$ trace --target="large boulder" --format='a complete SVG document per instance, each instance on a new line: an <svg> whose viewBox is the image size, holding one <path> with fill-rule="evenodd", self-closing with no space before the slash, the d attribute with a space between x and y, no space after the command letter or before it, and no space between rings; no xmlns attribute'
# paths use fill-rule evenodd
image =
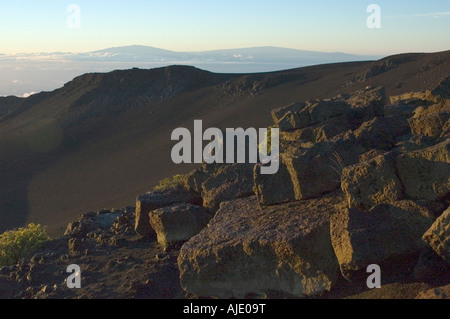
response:
<svg viewBox="0 0 450 319"><path fill-rule="evenodd" d="M347 115L343 115L334 117L318 124L304 128L298 131L298 139L304 141L313 143L327 141L340 134L351 130L356 128L350 123Z"/></svg>
<svg viewBox="0 0 450 319"><path fill-rule="evenodd" d="M167 246L173 242L187 241L192 237L196 235L204 228L205 228L213 216L203 207L190 204L173 204L173 205L155 210L149 213L151 227L156 231L158 242L163 246Z"/></svg>
<svg viewBox="0 0 450 319"><path fill-rule="evenodd" d="M373 87L369 86L364 89L354 92L347 100L347 102L351 107L354 113L358 119L362 122L369 120L375 117L380 117L384 116L384 109L387 99L385 89L384 87Z"/></svg>
<svg viewBox="0 0 450 319"><path fill-rule="evenodd" d="M397 158L397 168L400 179L405 189L405 194L412 199L420 199L432 201L436 201L446 197L450 194L450 139L447 139L446 141L424 149L404 153Z"/></svg>
<svg viewBox="0 0 450 319"><path fill-rule="evenodd" d="M289 172L286 165L283 160L283 156L281 154L279 170L276 174L268 175L270 174L261 174L261 164L256 165L254 169L254 191L258 198L260 205L265 206L289 202L295 200L295 194L294 189Z"/></svg>
<svg viewBox="0 0 450 319"><path fill-rule="evenodd" d="M307 296L318 295L330 290L339 277L339 268L331 244L329 228L330 215L338 210L335 206L343 202L343 196L329 196L318 200L305 201L260 208L256 197L252 197L223 203L220 209L207 227L198 235L194 237L183 246L178 259L181 283L185 291L198 296L228 298L233 297L242 298L249 294L267 291L277 291L292 296Z"/></svg>
<svg viewBox="0 0 450 319"><path fill-rule="evenodd" d="M201 194L202 190L202 184L209 178L209 174L202 168L200 168L193 171L188 174L185 180L184 186L186 189L195 193Z"/></svg>
<svg viewBox="0 0 450 319"><path fill-rule="evenodd" d="M319 197L326 193L333 191L339 188L340 184L339 177L333 166L332 157L332 153L328 151L321 152L317 146L316 148L301 151L296 154L288 154L291 156L286 156L286 163L294 188L295 198L293 199L300 200L309 199Z"/></svg>
<svg viewBox="0 0 450 319"><path fill-rule="evenodd" d="M363 146L368 150L377 149L389 151L395 146L396 142L395 137L408 134L410 131L407 119L401 116L390 116L392 117L375 118L362 124L354 133L356 137L358 144Z"/></svg>
<svg viewBox="0 0 450 319"><path fill-rule="evenodd" d="M135 229L136 233L145 237L150 236L156 236L154 229L150 226L149 212L157 209L171 205L175 203L190 203L196 205L201 205L202 201L198 194L179 188L177 189L170 189L148 193L138 196L136 204L136 208Z"/></svg>
<svg viewBox="0 0 450 319"><path fill-rule="evenodd" d="M289 111L280 119L276 122L281 132L287 132L295 130L304 128L310 126L311 122L309 110L305 109L298 112L293 112Z"/></svg>
<svg viewBox="0 0 450 319"><path fill-rule="evenodd" d="M396 173L395 163L392 154L383 154L369 160L343 169L341 186L347 198L349 208L369 209L374 206L383 203L390 203L399 200L403 195L403 190L402 185Z"/></svg>
<svg viewBox="0 0 450 319"><path fill-rule="evenodd" d="M435 222L427 232L423 236L423 240L427 242L433 249L436 253L450 263L450 206Z"/></svg>
<svg viewBox="0 0 450 319"><path fill-rule="evenodd" d="M283 133L301 129L309 128L304 134L314 131L313 135L317 136L319 131L324 131L329 138L350 129L354 129L360 126L362 123L375 117L383 116L386 97L384 88L367 87L366 89L357 91L350 95L340 95L331 99L326 99L310 101L303 103L294 103L272 111L272 116L274 121ZM319 136L318 141L325 140Z"/></svg>
<svg viewBox="0 0 450 319"><path fill-rule="evenodd" d="M366 270L369 265L374 264L380 265L385 273L392 273L401 274L405 269L401 266L407 264L409 259L420 252L425 246L421 238L423 233L432 223L431 219L414 211L410 212L394 205L385 204L374 207L371 211L363 211L356 209L346 209L332 216L331 221L331 238L333 247L339 263L342 275L349 281L359 281L367 277Z"/></svg>
<svg viewBox="0 0 450 319"><path fill-rule="evenodd" d="M253 173L255 164L231 164L227 165L221 166L202 184L202 191L203 205L212 211L217 211L222 202L234 199L252 196L254 196L253 186L254 188L254 178Z"/></svg>
<svg viewBox="0 0 450 319"><path fill-rule="evenodd" d="M115 220L120 216L125 214L121 211L109 211L103 210L98 213L92 212L81 214L79 220L75 222L68 224L64 235L67 235L71 237L83 237L90 233L95 231L108 230L112 227Z"/></svg>
<svg viewBox="0 0 450 319"><path fill-rule="evenodd" d="M335 136L355 128L350 123L346 115L342 115L328 119L322 122L309 126L302 125L306 122L301 120L301 115L293 115L289 113L278 124L281 132L286 133L290 133L295 130L300 130L299 135L299 139L315 143L328 140Z"/></svg>
<svg viewBox="0 0 450 319"><path fill-rule="evenodd" d="M391 96L389 101L393 104L398 104L398 103L417 106L430 106L438 102L438 98L434 95L433 95L431 91L427 90L429 91L415 92L410 92L395 96Z"/></svg>
<svg viewBox="0 0 450 319"><path fill-rule="evenodd" d="M446 124L450 118L450 101L446 102L442 102L429 107L428 108L420 107L415 110L414 116L409 119L409 124L411 128L412 133L416 135L423 135L429 137L436 138L440 138L444 130Z"/></svg>
<svg viewBox="0 0 450 319"><path fill-rule="evenodd" d="M356 144L354 136L350 134L344 137L340 137L326 142L316 143L309 148L299 149L291 153L284 154L283 158L291 177L292 183L294 187L295 199L300 200L315 198L321 196L326 193L334 191L340 187L341 183L341 172L344 167L357 163L360 157L365 151L363 148Z"/></svg>
<svg viewBox="0 0 450 319"><path fill-rule="evenodd" d="M351 109L350 105L344 101L340 99L329 99L325 100L321 100L316 103L312 104L309 108L310 116L312 125L316 124L321 123L332 118L340 116L348 113Z"/></svg>
<svg viewBox="0 0 450 319"><path fill-rule="evenodd" d="M294 114L301 112L307 105L306 103L300 102L296 102L298 103L294 103L275 109L271 112L274 123L278 123L283 117L285 117L287 113ZM309 125L309 124L310 123L306 124Z"/></svg>

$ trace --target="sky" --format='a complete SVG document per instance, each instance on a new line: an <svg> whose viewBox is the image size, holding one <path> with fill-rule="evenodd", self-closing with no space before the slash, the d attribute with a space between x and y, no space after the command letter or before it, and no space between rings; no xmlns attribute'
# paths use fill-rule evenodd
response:
<svg viewBox="0 0 450 319"><path fill-rule="evenodd" d="M263 46L275 46L305 50L373 55L388 55L403 52L436 52L450 49L450 0L368 0L314 0L167 0L93 0L2 0L0 6L0 53L7 54L41 52L85 52L126 45L146 45L176 51L196 51ZM370 29L367 25L367 7L371 4L378 4L381 10L381 28ZM75 11L67 12L72 4L81 10L79 16L74 16Z"/></svg>

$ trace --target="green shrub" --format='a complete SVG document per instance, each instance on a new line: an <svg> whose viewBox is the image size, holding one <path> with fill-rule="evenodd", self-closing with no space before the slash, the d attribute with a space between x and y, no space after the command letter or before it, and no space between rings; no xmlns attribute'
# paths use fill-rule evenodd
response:
<svg viewBox="0 0 450 319"><path fill-rule="evenodd" d="M170 178L166 178L160 181L158 185L153 189L157 191L171 189L176 189L182 187L187 176L183 175L174 175L174 176Z"/></svg>
<svg viewBox="0 0 450 319"><path fill-rule="evenodd" d="M31 224L26 228L19 228L18 230L8 231L0 235L0 267L13 265L19 262L23 258L28 257L36 250L40 248L44 244L50 240L50 238L47 234L44 228L39 225Z"/></svg>

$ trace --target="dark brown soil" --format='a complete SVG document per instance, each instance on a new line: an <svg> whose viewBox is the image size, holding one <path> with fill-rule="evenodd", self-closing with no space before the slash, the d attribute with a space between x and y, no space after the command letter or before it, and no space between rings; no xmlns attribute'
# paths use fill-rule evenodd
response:
<svg viewBox="0 0 450 319"><path fill-rule="evenodd" d="M69 237L65 236L50 243L33 257L23 260L16 266L0 268L0 299L156 299L175 299L196 298L185 293L180 285L177 258L182 243L165 249L152 239L143 239L131 234L119 236L106 232L97 234L97 240L86 240L79 251L71 254L68 248ZM381 289L369 290L363 283L351 284L341 279L330 293L315 298L322 299L413 299L421 292L450 283L450 278L441 278L427 283L414 281L412 277L407 277L397 278L398 282L384 283ZM67 289L66 279L70 274L65 271L72 263L81 267L82 289ZM298 299L295 297L273 291L262 297L271 299ZM251 299L263 296L247 296Z"/></svg>

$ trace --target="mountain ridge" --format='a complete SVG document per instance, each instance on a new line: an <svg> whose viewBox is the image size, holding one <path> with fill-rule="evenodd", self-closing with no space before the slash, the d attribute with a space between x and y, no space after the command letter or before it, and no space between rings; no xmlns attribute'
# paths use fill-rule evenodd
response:
<svg viewBox="0 0 450 319"><path fill-rule="evenodd" d="M78 53L64 52L36 53L24 53L5 55L0 55L0 66L3 70L3 81L0 85L0 96L12 95L21 96L27 96L33 93L52 90L61 86L75 77L92 71L107 72L119 69L129 69L135 67L147 69L175 65L189 65L213 72L220 73L254 73L284 70L311 65L339 62L348 62L356 60L377 60L379 56L360 56L342 53L330 53L272 47L261 47L203 51L195 52L180 52L145 46L135 46L115 47L89 52Z"/></svg>
<svg viewBox="0 0 450 319"><path fill-rule="evenodd" d="M133 206L85 212L68 224L63 236L48 240L30 254L15 255L7 254L0 269L0 298L156 298L179 299L215 298L302 299L395 298L410 299L447 298L450 286L450 250L448 245L450 214L450 113L449 66L440 74L446 78L431 90L387 96L386 89L391 92L399 87L366 86L354 92L356 84L333 88L341 93L331 98L315 98L286 104L276 97L281 106L271 111L273 125L279 129L279 172L273 175L265 175L260 171L261 164L205 163L189 173L165 179L152 191L139 194ZM229 97L224 102L236 99L246 102L229 114L234 120L222 125L235 124L244 116L250 100L265 101L284 86L294 83L296 90L318 81L322 90L328 82L307 70L297 70L297 78L275 74L247 75L198 90L181 92L167 98L176 100L173 106L163 102L147 105L146 110L154 113L158 125L151 135L143 131L129 135L138 138L134 151L127 147L134 142L117 143L118 121L125 122L130 113L120 111L117 118L103 114L109 121L96 126L89 136L95 139L92 149L75 149L88 155L81 158L92 166L90 175L85 174L72 153L63 168L76 167L77 177L87 183L96 182L91 176L95 171L118 175L116 168L118 155L110 152L108 158L102 155L102 148L110 150L116 148L130 157L140 156L150 135L151 154L169 150L156 148L154 134L163 129L159 107L169 108L168 129L199 118L195 112L176 114L196 107L204 116L208 110L190 103L218 90ZM343 78L356 78L367 84L418 57L405 56L385 60L369 65L352 63L355 72ZM68 264L75 265L83 272L83 289L68 289L62 267ZM153 162L146 169L153 175L161 168L149 155L140 158ZM117 133L109 129L103 143L100 132L112 120ZM253 124L263 108L249 110L254 117L246 119ZM95 187L110 189L105 175ZM60 202L72 201L68 192L60 192ZM190 74L206 73L192 68L178 67ZM128 124L127 131L133 131L152 118L147 117L134 128ZM216 104L213 110L223 120L224 114ZM64 178L72 183L78 182L63 170ZM367 70L376 70L368 77L358 77ZM127 176L122 181L139 182L136 177ZM92 157L100 157L100 165L93 166ZM120 85L118 78L110 75L113 84ZM44 176L46 184L53 178L47 172ZM128 160L123 167L130 171L132 162ZM208 123L219 124L218 119L210 118ZM45 197L47 210L53 204ZM335 64L322 71L332 72ZM243 90L228 91L229 86ZM341 71L350 71L348 64ZM33 224L28 229L38 231Z"/></svg>
<svg viewBox="0 0 450 319"><path fill-rule="evenodd" d="M388 96L432 89L450 74L450 51L433 54L406 55L407 59L400 59L396 56L373 62L356 62L321 65L276 72L252 74L216 74L189 67L166 67L155 70L142 70L132 69L101 74L93 73L79 77L57 90L36 94L26 99L14 98L0 98L0 194L1 220L0 231L32 222L48 225L51 234L59 235L67 223L80 213L105 207L122 206L133 203L136 194L146 191L163 178L176 173L185 173L196 166L177 166L171 163L170 152L172 145L170 134L177 127L191 128L194 119L203 119L205 127L267 127L271 125L270 110L302 100L327 98L361 89L367 86L384 86ZM168 74L179 74L173 78L172 90L167 88ZM147 83L158 83L152 90Z"/></svg>

